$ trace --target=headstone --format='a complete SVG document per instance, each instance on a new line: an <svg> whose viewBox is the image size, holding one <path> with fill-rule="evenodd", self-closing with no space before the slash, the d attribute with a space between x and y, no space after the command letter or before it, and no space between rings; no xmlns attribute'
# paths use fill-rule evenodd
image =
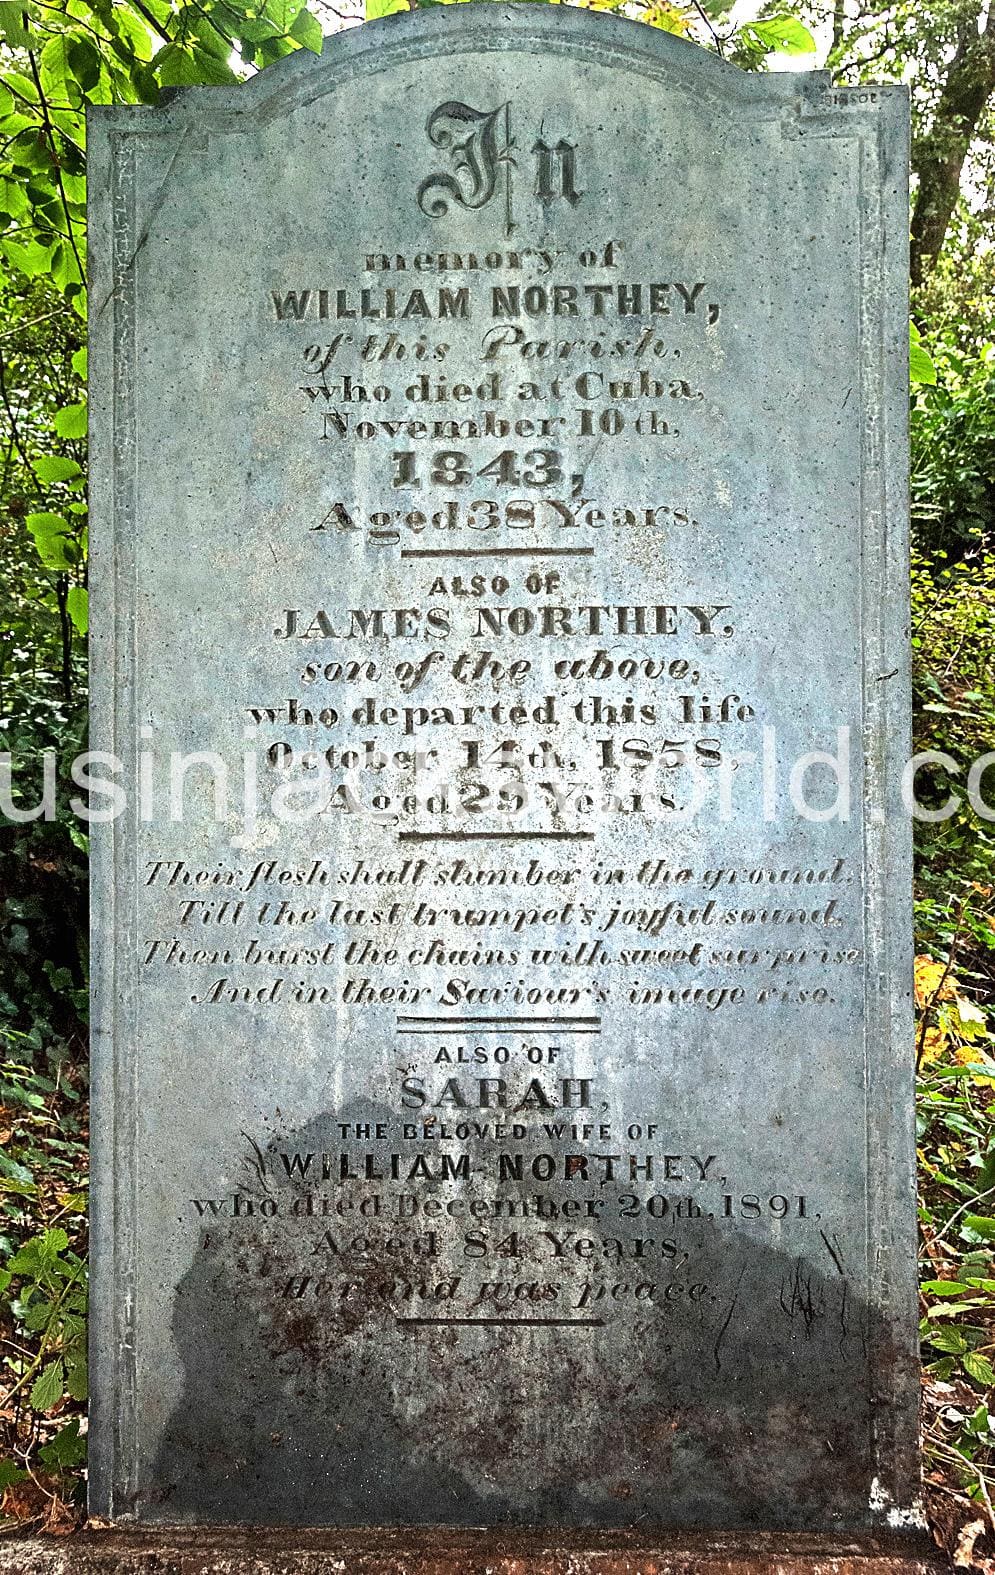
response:
<svg viewBox="0 0 995 1575"><path fill-rule="evenodd" d="M334 37L236 87L175 91L156 108L101 108L91 114L95 747L120 757L127 812L95 827L93 1511L111 1518L170 1523L544 1525L851 1530L907 1525L916 1493L908 823L898 802L909 707L905 498L907 105L902 87L834 88L825 73L748 75L668 34L563 7L497 4L405 15Z"/></svg>

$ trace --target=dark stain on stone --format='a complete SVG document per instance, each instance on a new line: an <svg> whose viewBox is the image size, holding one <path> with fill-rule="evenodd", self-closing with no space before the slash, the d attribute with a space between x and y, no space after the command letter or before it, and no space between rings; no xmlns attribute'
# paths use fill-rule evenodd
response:
<svg viewBox="0 0 995 1575"><path fill-rule="evenodd" d="M310 1190L337 1196L334 1180L317 1187L268 1169L255 1197L278 1201L278 1219L211 1220L211 1251L197 1250L176 1294L172 1326L184 1373L182 1393L140 1484L136 1511L151 1521L276 1525L679 1527L870 1529L872 1381L865 1347L873 1317L831 1253L824 1274L813 1259L824 1250L813 1222L810 1258L776 1251L760 1236L695 1220L679 1232L690 1261L675 1277L713 1287L703 1299L616 1313L602 1302L603 1328L558 1329L403 1322L459 1307L481 1279L451 1251L425 1258L414 1247L426 1224L402 1227L389 1220L296 1219L289 1210ZM315 1154L340 1148L336 1124L390 1122L395 1113L356 1100L274 1140L278 1151ZM339 1265L323 1237L393 1236L394 1251L371 1252ZM548 1258L521 1267L489 1265L488 1276L546 1284L552 1271ZM452 1197L452 1183L419 1182L406 1189L427 1196ZM519 1310L540 1316L548 1305L540 1300ZM601 1231L622 1238L622 1223Z"/></svg>

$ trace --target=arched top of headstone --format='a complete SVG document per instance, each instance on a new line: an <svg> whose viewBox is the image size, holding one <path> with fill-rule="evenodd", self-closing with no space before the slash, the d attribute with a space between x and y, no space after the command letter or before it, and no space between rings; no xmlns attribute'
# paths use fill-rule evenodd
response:
<svg viewBox="0 0 995 1575"><path fill-rule="evenodd" d="M546 6L531 0L507 0L503 3L443 6L392 15L325 38L321 56L302 48L233 88L205 87L173 89L163 95L162 108L236 110L254 121L289 113L333 92L343 83L362 76L383 74L408 64L439 56L523 53L560 54L641 75L715 106L736 104L780 107L820 93L830 84L828 72L748 73L696 44L643 23L562 5Z"/></svg>

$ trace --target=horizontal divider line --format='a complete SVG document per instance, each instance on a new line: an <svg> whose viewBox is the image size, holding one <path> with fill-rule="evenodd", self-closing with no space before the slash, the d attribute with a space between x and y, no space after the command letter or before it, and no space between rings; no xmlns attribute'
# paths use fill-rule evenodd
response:
<svg viewBox="0 0 995 1575"><path fill-rule="evenodd" d="M530 1017L511 1015L485 1015L464 1017L396 1014L397 1023L443 1024L480 1024L484 1023L499 1024L564 1024L568 1023L601 1025L602 1020L600 1016L569 1015L562 1017L547 1015Z"/></svg>
<svg viewBox="0 0 995 1575"><path fill-rule="evenodd" d="M395 1320L399 1326L434 1326L465 1325L516 1327L573 1327L600 1328L604 1327L604 1320L600 1319L539 1318L461 1317L399 1317Z"/></svg>
<svg viewBox="0 0 995 1575"><path fill-rule="evenodd" d="M594 547L550 547L536 546L530 547L447 548L435 549L402 549L400 555L401 559L460 558L491 557L579 556L589 557L594 555Z"/></svg>
<svg viewBox="0 0 995 1575"><path fill-rule="evenodd" d="M539 840L594 840L595 833L583 831L543 831L488 831L466 832L399 832L398 841L460 841L483 840Z"/></svg>
<svg viewBox="0 0 995 1575"><path fill-rule="evenodd" d="M431 1028L396 1028L398 1035L426 1035L455 1034L467 1036L467 1030L462 1028L429 1027ZM585 1028L566 1026L556 1024L556 1031L561 1034L584 1035L600 1035L601 1028ZM492 1033L504 1034L510 1030L506 1027L483 1027L476 1030L477 1034ZM543 1028L543 1032L550 1032L550 1028Z"/></svg>

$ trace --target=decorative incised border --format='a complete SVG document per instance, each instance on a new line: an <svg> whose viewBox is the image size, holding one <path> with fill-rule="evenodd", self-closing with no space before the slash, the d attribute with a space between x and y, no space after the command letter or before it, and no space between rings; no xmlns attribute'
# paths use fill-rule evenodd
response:
<svg viewBox="0 0 995 1575"><path fill-rule="evenodd" d="M136 1312L137 1264L137 1168L133 1160L138 1108L137 958L138 932L137 830L134 809L115 828L112 862L117 936L112 965L113 1054L114 1268L116 1366L115 1459L109 1482L114 1517L129 1514L136 1498L138 1462ZM136 433L137 285L135 225L138 134L117 132L111 135L113 237L111 310L113 314L113 424L112 435L113 579L115 603L114 682L114 750L138 781L137 671L137 437Z"/></svg>

